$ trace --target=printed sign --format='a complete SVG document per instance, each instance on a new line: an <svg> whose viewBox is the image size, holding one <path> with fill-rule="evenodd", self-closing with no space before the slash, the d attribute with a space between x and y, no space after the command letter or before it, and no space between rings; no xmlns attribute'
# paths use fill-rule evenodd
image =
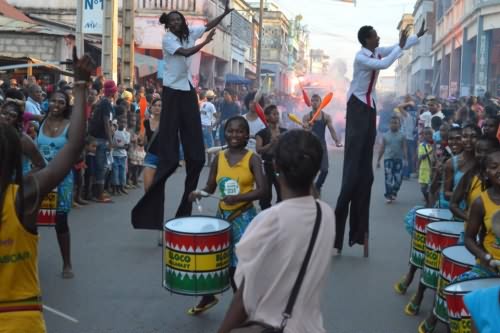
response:
<svg viewBox="0 0 500 333"><path fill-rule="evenodd" d="M83 16L82 14L83 28L82 26L83 33L96 34L103 34L103 22L104 4L104 0L83 0Z"/></svg>

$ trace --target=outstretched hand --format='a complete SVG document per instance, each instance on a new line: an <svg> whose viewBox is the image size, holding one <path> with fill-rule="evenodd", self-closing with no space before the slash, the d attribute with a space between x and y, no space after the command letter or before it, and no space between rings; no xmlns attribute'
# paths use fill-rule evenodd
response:
<svg viewBox="0 0 500 333"><path fill-rule="evenodd" d="M73 49L73 68L75 81L82 81L89 82L91 78L91 73L96 67L95 63L92 59L88 54L84 54L80 59L77 55L76 45Z"/></svg>
<svg viewBox="0 0 500 333"><path fill-rule="evenodd" d="M421 37L428 31L426 27L425 26L425 22L426 24L425 18L422 23L421 27L418 33L417 32L417 37Z"/></svg>

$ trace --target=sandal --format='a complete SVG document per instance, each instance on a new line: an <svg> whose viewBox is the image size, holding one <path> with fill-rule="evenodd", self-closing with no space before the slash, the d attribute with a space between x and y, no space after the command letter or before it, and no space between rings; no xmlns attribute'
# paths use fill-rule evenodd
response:
<svg viewBox="0 0 500 333"><path fill-rule="evenodd" d="M104 196L104 197L100 199L96 198L94 200L95 202L102 203L113 203L112 199L108 197Z"/></svg>
<svg viewBox="0 0 500 333"><path fill-rule="evenodd" d="M405 305L404 311L407 315L411 316L415 316L418 314L419 310L419 305L415 304L415 295L414 295L406 306Z"/></svg>
<svg viewBox="0 0 500 333"><path fill-rule="evenodd" d="M211 302L202 307L195 306L189 309L188 309L187 313L190 315L197 315L202 313L206 311L214 306L219 302L218 298L214 297L214 300Z"/></svg>
<svg viewBox="0 0 500 333"><path fill-rule="evenodd" d="M405 279L406 281L406 276L404 276L394 285L394 289L397 294L403 295L406 293L408 286L405 286L404 283Z"/></svg>
<svg viewBox="0 0 500 333"><path fill-rule="evenodd" d="M61 277L64 279L70 279L74 278L74 274L71 269L64 269L61 274Z"/></svg>
<svg viewBox="0 0 500 333"><path fill-rule="evenodd" d="M418 333L432 333L434 330L435 328L436 327L427 323L427 320L425 320L421 322L418 327Z"/></svg>

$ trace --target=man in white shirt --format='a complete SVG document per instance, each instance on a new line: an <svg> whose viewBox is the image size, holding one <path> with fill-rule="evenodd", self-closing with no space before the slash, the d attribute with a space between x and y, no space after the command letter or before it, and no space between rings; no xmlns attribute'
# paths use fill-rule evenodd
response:
<svg viewBox="0 0 500 333"><path fill-rule="evenodd" d="M229 0L226 0L225 10L221 15L215 18L204 26L196 26L188 27L185 17L179 11L172 11L161 15L159 22L164 25L167 32L163 37L162 44L164 60L164 66L162 101L162 109L158 137L161 148L159 152L159 163L153 184L132 211L132 222L134 227L144 229L162 229L162 224L164 220L164 185L169 176L174 173L179 164L179 136L184 151L186 164L186 177L184 193L175 217L192 215L192 204L188 199L189 194L196 189L201 171L205 162L205 154L198 100L190 72L191 56L197 53L206 45L211 42L215 34L215 27L233 10L229 8ZM201 43L195 45L196 41L201 38L206 31L210 31L207 36Z"/></svg>
<svg viewBox="0 0 500 333"><path fill-rule="evenodd" d="M358 39L363 48L355 55L353 78L348 96L346 123L346 132L342 186L335 211L336 219L336 232L335 247L339 254L342 250L347 216L350 215L349 245L363 244L365 248L364 256L368 256L368 227L371 189L373 181L373 150L376 134L376 105L377 101L375 87L378 75L380 70L389 68L403 53L403 49L406 49L418 43L418 38L425 33L425 20L417 36L408 37L407 31L401 32L399 44L389 47L379 47L379 38L376 31L370 26L362 26L358 33Z"/></svg>
<svg viewBox="0 0 500 333"><path fill-rule="evenodd" d="M40 115L42 114L41 103L43 100L43 93L42 89L39 85L35 84L33 84L28 87L28 98L25 105L25 111L26 113L30 113L36 115Z"/></svg>

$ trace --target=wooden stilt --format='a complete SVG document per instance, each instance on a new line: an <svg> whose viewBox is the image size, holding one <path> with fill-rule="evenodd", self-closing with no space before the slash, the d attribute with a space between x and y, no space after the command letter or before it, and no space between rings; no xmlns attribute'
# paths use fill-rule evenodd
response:
<svg viewBox="0 0 500 333"><path fill-rule="evenodd" d="M367 231L364 236L364 256L366 259L369 255L369 236Z"/></svg>

